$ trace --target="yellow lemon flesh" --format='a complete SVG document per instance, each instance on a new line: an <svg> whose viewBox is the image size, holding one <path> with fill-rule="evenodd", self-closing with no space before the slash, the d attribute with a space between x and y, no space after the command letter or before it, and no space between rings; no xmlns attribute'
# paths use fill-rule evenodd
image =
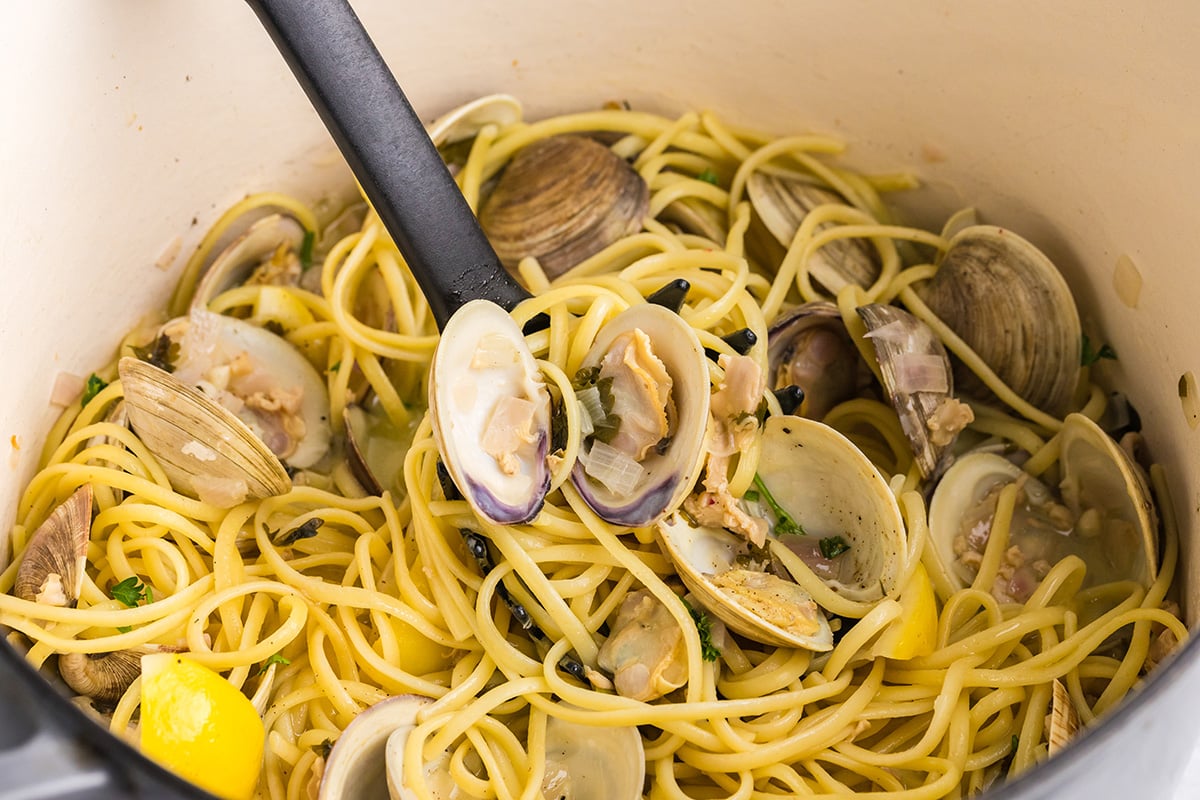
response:
<svg viewBox="0 0 1200 800"><path fill-rule="evenodd" d="M902 615L881 633L872 651L875 656L899 660L904 660L932 653L936 643L938 619L934 588L924 565L918 564L908 584L904 586L898 599L902 609Z"/></svg>
<svg viewBox="0 0 1200 800"><path fill-rule="evenodd" d="M141 747L145 754L182 777L218 796L230 800L244 800L251 797L257 785L263 757L265 733L261 719L248 698L216 672L177 653L156 653L142 657L141 720Z"/></svg>

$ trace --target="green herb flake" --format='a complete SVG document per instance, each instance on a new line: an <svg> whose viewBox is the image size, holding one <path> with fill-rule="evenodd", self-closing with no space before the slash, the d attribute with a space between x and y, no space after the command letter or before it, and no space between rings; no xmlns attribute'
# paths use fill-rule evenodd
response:
<svg viewBox="0 0 1200 800"><path fill-rule="evenodd" d="M340 360L327 368L326 373L329 374L336 373L340 368L342 363Z"/></svg>
<svg viewBox="0 0 1200 800"><path fill-rule="evenodd" d="M703 660L712 662L717 660L721 655L720 649L716 647L712 640L712 623L706 613L694 608L685 598L683 602L689 613L695 622L700 639L702 655Z"/></svg>
<svg viewBox="0 0 1200 800"><path fill-rule="evenodd" d="M128 633L133 630L132 626L117 626L117 630L121 633Z"/></svg>
<svg viewBox="0 0 1200 800"><path fill-rule="evenodd" d="M1019 737L1015 734L1011 736L1011 748L1014 753L1018 750L1019 744Z"/></svg>
<svg viewBox="0 0 1200 800"><path fill-rule="evenodd" d="M132 351L137 358L169 373L175 370L174 364L179 356L179 345L168 336L164 334L160 334L149 344L144 347L129 345Z"/></svg>
<svg viewBox="0 0 1200 800"><path fill-rule="evenodd" d="M776 518L774 529L775 535L804 535L805 531L786 510L781 507L762 481L760 476L756 474L753 480L754 485L758 491L761 499L769 506Z"/></svg>
<svg viewBox="0 0 1200 800"><path fill-rule="evenodd" d="M290 660L278 653L276 653L268 657L260 666L257 675L261 675L266 672L269 667L273 664L278 664L282 666L287 666L291 663Z"/></svg>
<svg viewBox="0 0 1200 800"><path fill-rule="evenodd" d="M299 257L301 264L302 271L306 271L313 266L313 251L315 240L315 232L310 230L306 230L302 242L299 252Z"/></svg>
<svg viewBox="0 0 1200 800"><path fill-rule="evenodd" d="M331 739L327 738L320 743L312 747L312 750L323 759L328 759L329 756L334 743Z"/></svg>
<svg viewBox="0 0 1200 800"><path fill-rule="evenodd" d="M136 607L143 602L148 603L154 601L149 587L141 583L137 576L132 576L115 584L110 587L110 596L128 607Z"/></svg>
<svg viewBox="0 0 1200 800"><path fill-rule="evenodd" d="M300 540L314 537L317 535L319 528L325 524L323 519L315 517L308 520L296 528L282 535L276 543L280 546L289 546Z"/></svg>
<svg viewBox="0 0 1200 800"><path fill-rule="evenodd" d="M742 499L748 502L757 502L760 498L759 492L753 489L749 489L743 494Z"/></svg>
<svg viewBox="0 0 1200 800"><path fill-rule="evenodd" d="M1090 366L1102 359L1117 360L1117 355L1114 349L1108 344L1102 344L1098 349L1094 350L1092 343L1087 334L1083 334L1082 338L1081 357L1081 366Z"/></svg>
<svg viewBox="0 0 1200 800"><path fill-rule="evenodd" d="M850 550L851 546L841 535L822 538L819 543L819 548L822 555L825 559L833 559Z"/></svg>
<svg viewBox="0 0 1200 800"><path fill-rule="evenodd" d="M708 183L715 186L719 185L719 179L716 173L710 168L706 168L696 176L698 180Z"/></svg>
<svg viewBox="0 0 1200 800"><path fill-rule="evenodd" d="M108 386L108 383L93 372L87 379L81 400L81 406L86 407L91 400Z"/></svg>

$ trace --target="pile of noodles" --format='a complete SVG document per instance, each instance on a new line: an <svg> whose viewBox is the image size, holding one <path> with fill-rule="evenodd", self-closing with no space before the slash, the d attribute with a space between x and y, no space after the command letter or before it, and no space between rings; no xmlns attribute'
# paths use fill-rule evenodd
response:
<svg viewBox="0 0 1200 800"><path fill-rule="evenodd" d="M16 564L31 532L79 485L91 483L97 505L84 586L76 608L49 608L0 595L0 617L39 667L68 652L99 653L151 643L178 644L252 694L270 660L278 663L265 723L269 735L259 794L272 798L304 798L314 791L330 744L363 709L391 695L413 693L434 698L409 741L409 755L453 750L455 776L473 796L538 797L547 714L599 726L641 726L650 798L738 798L860 792L907 798L961 797L1028 768L1046 756L1044 725L1054 679L1061 679L1085 724L1115 706L1141 678L1153 638L1165 629L1186 636L1167 599L1177 560L1176 525L1160 472L1151 471L1163 519L1162 567L1149 589L1129 580L1080 590L1085 564L1072 556L1056 565L1025 605L1000 604L987 590L992 573L956 592L930 552L921 480L891 407L862 397L835 407L825 420L857 442L890 481L904 512L909 546L905 579L921 560L934 578L939 614L935 652L905 661L866 658L871 642L900 613L895 598L828 609L856 621L826 658L728 636L718 661L704 661L696 627L681 603L666 603L685 633L689 682L663 699L646 704L585 686L557 667L567 653L594 667L603 631L628 593L644 587L663 602L674 595L671 567L649 529L621 530L595 517L566 479L581 440L576 403L566 401L567 443L544 510L529 524L501 527L477 518L464 500L445 499L426 410L426 372L438 338L428 307L378 218L368 210L361 228L335 241L317 234L323 260L301 288L240 286L215 297L209 308L276 327L326 374L335 422L347 404L371 395L395 429L412 433L401 480L381 497L366 495L341 457L296 475L291 492L223 510L176 493L136 435L106 418L122 390L113 363L99 373L113 382L83 408L73 403L49 434L41 467L22 496L12 537L16 560L0 578L0 591L12 592ZM572 399L571 379L601 324L672 279L685 278L692 288L680 313L713 352L732 352L720 336L745 327L759 335L751 354L765 369L767 326L787 306L822 297L805 270L811 252L838 237L865 237L877 252L883 270L874 286L847 288L834 299L861 346L856 305L898 302L929 324L1010 408L1006 413L976 405L972 431L1029 453L1028 471L1054 475L1059 421L1021 402L922 304L911 286L932 276L945 237L892 224L879 193L913 187L909 177L869 177L835 166L840 142L815 134L775 139L692 112L673 120L645 113L606 110L481 130L457 176L470 204L516 150L538 138L565 132L610 131L652 191L645 227L550 283L531 259L520 270L535 296L513 311L518 324L545 312L551 324L527 338L554 396ZM780 264L757 263L745 184L756 168L802 172L837 190L849 204L821 206L808 215ZM265 193L247 198L221 218L192 258L169 314L183 313L199 271L221 239L267 209L289 213L312 231L321 227L313 212L297 199ZM723 242L677 232L656 217L677 202L687 204L726 231ZM114 734L135 739L139 689L136 681L106 720ZM554 646L538 649L498 596L501 583L527 610ZM152 589L152 601L129 609L109 596L110 586L133 575ZM498 556L486 578L463 545L463 529L484 535ZM1084 371L1075 410L1098 419L1107 400ZM756 451L741 453L729 489L740 496L755 475ZM387 325L355 318L367 295L388 300ZM315 517L323 521L316 535L282 546L272 532L295 530ZM464 768L481 762L487 783ZM709 362L714 387L722 370Z"/></svg>

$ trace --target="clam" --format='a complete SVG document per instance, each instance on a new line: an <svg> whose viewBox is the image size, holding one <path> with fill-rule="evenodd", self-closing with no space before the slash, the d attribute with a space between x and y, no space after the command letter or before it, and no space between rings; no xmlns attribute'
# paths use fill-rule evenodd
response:
<svg viewBox="0 0 1200 800"><path fill-rule="evenodd" d="M479 221L505 267L513 271L522 257L535 256L548 278L554 278L614 242L641 229L643 219L648 210L649 190L644 180L621 158L593 139L575 135L558 135L535 141L517 152L479 208Z"/></svg>
<svg viewBox="0 0 1200 800"><path fill-rule="evenodd" d="M824 582L838 593L854 601L873 601L893 592L905 561L906 535L902 513L886 480L868 458L848 439L827 425L800 417L776 416L765 420L758 471L761 486L804 532L804 536L786 535L780 539L801 556ZM849 549L832 559L821 557L821 539L840 536Z"/></svg>
<svg viewBox="0 0 1200 800"><path fill-rule="evenodd" d="M415 430L411 427L400 427L393 423L378 404L351 404L344 409L343 418L348 463L354 477L368 493L378 496L389 490L394 495L404 491L402 476L403 463Z"/></svg>
<svg viewBox="0 0 1200 800"><path fill-rule="evenodd" d="M1003 600L1022 602L1030 596L1049 569L1066 555L1076 555L1088 565L1084 586L1131 579L1147 586L1154 580L1157 568L1157 518L1147 484L1125 452L1088 418L1074 413L1066 418L1060 437L1061 496L1004 458L991 452L971 452L959 458L945 473L932 495L929 518L930 535L943 570L958 588L973 582L989 538L999 492L1014 481L1020 486L1009 532L1008 542L992 592Z"/></svg>
<svg viewBox="0 0 1200 800"><path fill-rule="evenodd" d="M304 356L281 337L246 322L196 309L190 316L167 323L160 334L179 344L179 354L171 373L149 362L122 357L119 366L131 426L158 460L175 490L227 508L249 498L261 498L284 493L292 486L283 462L294 468L308 468L323 458L330 445L329 402L324 382Z"/></svg>
<svg viewBox="0 0 1200 800"><path fill-rule="evenodd" d="M829 651L833 645L832 632L824 614L808 594L795 583L765 572L739 567L738 560L747 553L747 542L722 528L693 526L681 514L673 514L658 523L657 529L661 547L675 565L677 573L697 601L733 630L753 640L777 646L800 648L817 651Z"/></svg>
<svg viewBox="0 0 1200 800"><path fill-rule="evenodd" d="M21 557L12 593L24 600L62 607L75 606L85 575L86 554L91 530L93 495L91 484L84 484L54 510L32 535Z"/></svg>
<svg viewBox="0 0 1200 800"><path fill-rule="evenodd" d="M688 677L686 649L682 631L669 609L647 590L643 589L625 595L609 635L597 655L597 666L613 675L613 683L618 694L644 702L659 698L684 685Z"/></svg>
<svg viewBox="0 0 1200 800"><path fill-rule="evenodd" d="M290 215L272 214L255 222L220 253L206 270L197 285L191 304L192 308L206 308L211 300L225 290L241 284L294 285L299 281L302 269L298 253L302 246L306 235L304 227Z"/></svg>
<svg viewBox="0 0 1200 800"><path fill-rule="evenodd" d="M704 459L711 387L704 350L692 328L677 315L662 306L646 303L631 307L606 323L594 341L575 380L592 384L576 392L596 430L588 433L570 477L581 497L601 518L613 524L632 527L650 525L677 506L696 483Z"/></svg>
<svg viewBox="0 0 1200 800"><path fill-rule="evenodd" d="M922 475L928 477L935 475L946 450L957 437L958 433L973 417L969 408L954 399L952 367L944 346L930 327L909 313L891 305L869 304L857 309L868 330L867 336L875 351L883 385L896 413Z"/></svg>
<svg viewBox="0 0 1200 800"><path fill-rule="evenodd" d="M99 654L71 653L61 654L58 658L58 669L63 680L72 690L105 704L116 704L136 678L141 675L141 659L143 655L161 652L181 652L183 648L155 645L145 645L137 647Z"/></svg>
<svg viewBox="0 0 1200 800"><path fill-rule="evenodd" d="M486 300L474 300L461 307L448 321L434 355L430 371L429 402L434 435L442 458L453 481L477 513L501 525L532 520L540 510L549 487L550 400L539 369L518 326L501 307Z"/></svg>
<svg viewBox="0 0 1200 800"><path fill-rule="evenodd" d="M1048 754L1052 756L1063 749L1080 727L1080 721L1068 691L1060 680L1054 679L1052 683L1052 692L1050 713L1046 720Z"/></svg>
<svg viewBox="0 0 1200 800"><path fill-rule="evenodd" d="M1076 306L1065 280L1051 261L1028 241L1003 228L977 225L964 228L952 238L935 276L917 291L931 310L975 351L1011 390L1034 406L1058 417L1066 412L1077 383L1080 366L1082 334ZM991 396L970 370L957 363L955 378L965 392L985 397Z"/></svg>
<svg viewBox="0 0 1200 800"><path fill-rule="evenodd" d="M339 736L330 752L324 768L317 800L385 800L399 795L388 790L392 781L386 753L389 748L389 737L397 734L401 743L416 724L418 713L433 702L432 698L415 695L402 695L389 698L368 708L356 717Z"/></svg>
<svg viewBox="0 0 1200 800"><path fill-rule="evenodd" d="M775 390L798 385L805 393L799 409L800 416L820 420L837 404L856 395L864 370L856 348L845 328L839 309L830 302L814 302L800 305L773 321L768 332L768 377Z"/></svg>
<svg viewBox="0 0 1200 800"><path fill-rule="evenodd" d="M515 97L505 94L494 94L475 99L450 111L433 121L427 128L428 135L437 146L451 144L474 137L483 126L490 124L494 124L502 128L519 122L522 117L522 106Z"/></svg>
<svg viewBox="0 0 1200 800"><path fill-rule="evenodd" d="M768 230L785 248L789 248L804 218L812 209L825 204L847 205L840 195L802 178L753 172L747 180L747 193L754 210ZM866 288L879 276L880 268L869 244L861 239L837 239L812 252L808 264L809 274L833 295L847 285L854 284ZM818 232L831 226L827 223L817 227Z"/></svg>
<svg viewBox="0 0 1200 800"><path fill-rule="evenodd" d="M363 712L343 731L331 751L323 773L318 800L371 800L387 798L409 800L417 795L405 784L404 763L407 738L417 723L418 714L434 700L413 694L386 699ZM551 716L546 725L545 773L541 789L543 796L567 800L634 800L642 796L645 762L642 740L636 727L591 726L573 723ZM424 764L422 771L430 794L437 800L470 800L455 784L448 770L450 752L445 752Z"/></svg>
<svg viewBox="0 0 1200 800"><path fill-rule="evenodd" d="M795 552L823 582L839 594L855 601L873 601L894 590L903 565L906 542L902 515L889 486L868 459L845 437L822 423L795 416L773 416L765 421L758 475L765 506L751 506L765 515L770 504L776 504L800 533L783 533L782 515L775 526L775 537ZM789 579L756 568L745 541L723 529L693 525L677 514L657 525L661 546L696 599L733 630L762 643L824 651L832 649L832 634L823 612L803 589Z"/></svg>

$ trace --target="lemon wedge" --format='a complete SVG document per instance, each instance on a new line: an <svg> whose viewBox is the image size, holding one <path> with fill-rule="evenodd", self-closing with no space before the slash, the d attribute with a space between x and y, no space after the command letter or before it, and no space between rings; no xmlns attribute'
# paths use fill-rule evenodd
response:
<svg viewBox="0 0 1200 800"><path fill-rule="evenodd" d="M935 594L932 583L923 564L918 564L908 583L904 586L898 599L902 609L901 616L881 633L872 650L874 656L898 660L905 660L933 653L936 641L938 620Z"/></svg>
<svg viewBox="0 0 1200 800"><path fill-rule="evenodd" d="M251 797L257 785L262 763L265 735L262 721L248 698L216 672L181 655L173 653L154 653L142 657L141 716L141 748L147 756L207 791L227 800L244 800Z"/></svg>

